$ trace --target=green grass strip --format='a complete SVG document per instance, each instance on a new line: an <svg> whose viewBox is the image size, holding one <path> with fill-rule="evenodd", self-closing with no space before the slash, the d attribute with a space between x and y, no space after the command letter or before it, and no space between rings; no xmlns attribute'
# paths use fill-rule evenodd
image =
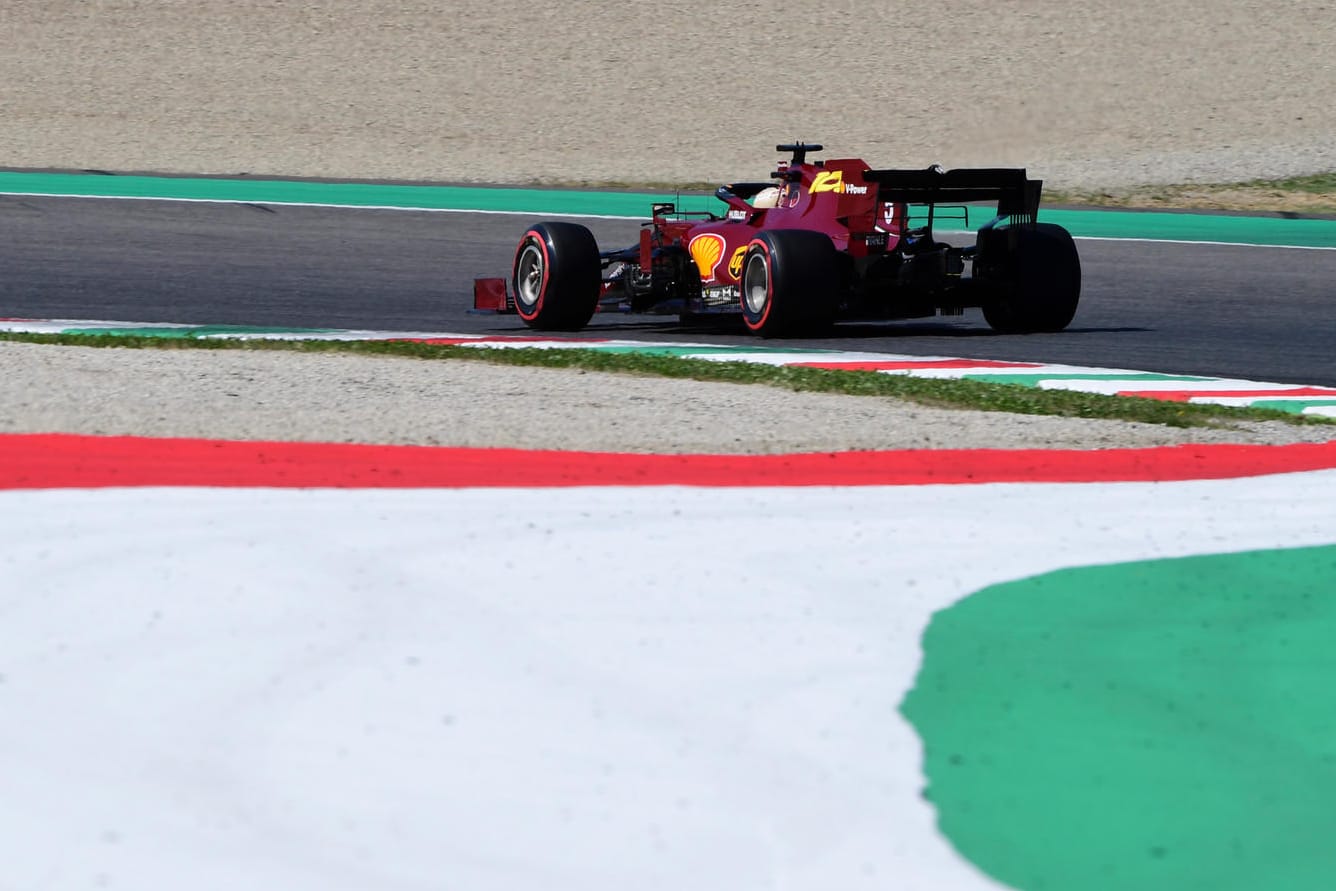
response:
<svg viewBox="0 0 1336 891"><path fill-rule="evenodd" d="M45 344L117 348L253 350L323 353L331 352L437 360L463 360L505 365L558 368L741 384L758 384L802 392L815 392L899 399L933 407L1142 422L1177 427L1226 427L1241 421L1280 421L1297 425L1336 423L1329 419L1286 412L1102 395L968 380L931 379L877 373L684 358L673 355L652 355L581 349L484 348L397 341L300 341L212 339L169 339L151 336L41 334L0 332L0 340Z"/></svg>
<svg viewBox="0 0 1336 891"><path fill-rule="evenodd" d="M320 328L258 327L254 326L205 325L201 326L176 326L170 327L146 326L67 328L62 334L88 336L129 336L168 339L197 338L265 334L289 334L312 335L332 333L332 329Z"/></svg>
<svg viewBox="0 0 1336 891"><path fill-rule="evenodd" d="M1331 195L1336 196L1336 172L1325 172L1316 174L1269 180L1255 180L1249 181L1244 185L1260 188L1268 188L1286 191L1301 192L1309 194Z"/></svg>

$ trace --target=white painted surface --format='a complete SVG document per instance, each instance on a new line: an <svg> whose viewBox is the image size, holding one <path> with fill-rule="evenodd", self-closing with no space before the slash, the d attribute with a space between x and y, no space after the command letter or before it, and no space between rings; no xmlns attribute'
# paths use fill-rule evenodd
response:
<svg viewBox="0 0 1336 891"><path fill-rule="evenodd" d="M938 836L920 792L919 740L896 711L919 666L919 638L933 612L986 585L1067 565L1336 541L1336 471L1226 482L836 489L626 489L419 491L123 490L0 492L0 764L0 886L7 888L371 889L979 889L991 887Z"/></svg>
<svg viewBox="0 0 1336 891"><path fill-rule="evenodd" d="M1190 403L1213 404L1232 406L1246 406L1258 401L1262 397L1254 396L1239 397L1235 396L1195 396L1188 399ZM1305 403L1317 401L1326 398L1336 404L1336 400L1331 397L1313 396L1291 396L1279 393L1266 396L1264 401L1271 403Z"/></svg>
<svg viewBox="0 0 1336 891"><path fill-rule="evenodd" d="M1149 373L1124 369L1094 368L1055 364L1045 364L1002 366L981 364L972 366L955 368L918 368L903 370L890 370L882 373L911 375L917 377L940 379L956 379L968 376L989 375L1020 375L1033 376L1036 380L1058 379L1064 376L1089 374L1116 376L1132 376ZM1185 386L1190 381L1181 381Z"/></svg>
<svg viewBox="0 0 1336 891"><path fill-rule="evenodd" d="M1041 380L1036 385L1042 389L1079 391L1111 395L1126 392L1179 392L1208 393L1214 391L1230 391L1245 390L1266 391L1271 390L1280 391L1291 390L1301 385L1293 384L1267 383L1233 379L1153 380L1135 378L1115 379L1097 380L1080 379L1066 380L1059 379Z"/></svg>

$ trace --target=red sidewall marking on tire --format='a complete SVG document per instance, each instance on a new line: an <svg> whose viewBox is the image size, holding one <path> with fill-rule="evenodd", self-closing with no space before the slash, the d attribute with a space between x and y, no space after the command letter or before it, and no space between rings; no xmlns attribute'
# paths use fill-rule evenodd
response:
<svg viewBox="0 0 1336 891"><path fill-rule="evenodd" d="M766 323L773 307L774 275L773 256L764 241L757 239L751 241L748 245L749 254L752 246L759 247L765 259L767 273L766 277L767 295L764 310L758 320L754 324L747 314L746 291L746 260L744 264L741 299L744 324L750 331L759 331Z"/></svg>
<svg viewBox="0 0 1336 891"><path fill-rule="evenodd" d="M551 270L550 256L546 242L536 231L528 230L522 239L516 253L515 263L518 263L519 258L530 241L537 244L542 255L543 267L541 280L537 299L533 306L532 312L526 314L523 302L516 296L515 304L517 313L524 321L533 321L541 311L544 303ZM519 283L517 279L515 285L517 293L519 289Z"/></svg>
<svg viewBox="0 0 1336 891"><path fill-rule="evenodd" d="M1280 445L1196 445L1114 450L941 450L867 451L781 455L668 455L343 444L259 442L40 434L0 435L0 489L86 488L168 486L312 488L456 488L686 485L712 487L925 485L929 484L1131 482L1222 479L1336 469L1336 443Z"/></svg>

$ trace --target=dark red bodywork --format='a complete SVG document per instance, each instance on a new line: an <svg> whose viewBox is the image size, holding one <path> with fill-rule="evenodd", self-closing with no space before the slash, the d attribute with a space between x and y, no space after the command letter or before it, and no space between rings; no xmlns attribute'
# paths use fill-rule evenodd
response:
<svg viewBox="0 0 1336 891"><path fill-rule="evenodd" d="M808 162L806 155L821 146L797 144L777 147L793 156L779 164L770 182L726 184L715 192L725 206L722 214L680 211L671 203L656 204L635 245L600 253L604 269L598 311L674 313L686 317L740 312L740 280L746 255L757 234L769 230L805 230L825 234L839 256L836 318L896 318L959 313L964 306L985 306L998 290L982 288L973 279L977 258L989 243L991 255L999 257L1015 247L1014 226L1035 224L1041 184L1018 169L943 170L937 167L914 170L874 170L858 158ZM936 239L932 231L937 207L946 204L962 206L980 201L997 202L996 216L979 230L974 243L958 247ZM475 287L475 308L508 311L515 306L504 279L479 279ZM777 187L780 197L773 207L756 206L756 195ZM953 215L967 219L970 208Z"/></svg>

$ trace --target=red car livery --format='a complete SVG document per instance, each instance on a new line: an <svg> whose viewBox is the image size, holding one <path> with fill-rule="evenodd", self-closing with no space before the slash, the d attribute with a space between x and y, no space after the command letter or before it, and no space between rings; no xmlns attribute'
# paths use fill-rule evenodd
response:
<svg viewBox="0 0 1336 891"><path fill-rule="evenodd" d="M1058 331L1070 324L1080 296L1081 268L1074 242L1062 227L1036 222L1041 186L1021 169L875 170L859 159L807 161L822 146L798 143L776 147L792 156L779 164L770 181L720 185L715 194L724 205L723 213L679 211L674 204L654 204L636 245L601 251L587 227L568 222L538 222L524 233L517 248L511 278L476 280L475 308L515 312L535 329L578 330L600 311L676 314L686 319L717 315L739 316L746 329L761 336L812 336L841 319L887 319L961 314L966 307L979 307L990 327L1005 332ZM949 244L934 237L934 222L941 205L960 206L967 215L979 201L994 204L997 210L966 245Z"/></svg>

